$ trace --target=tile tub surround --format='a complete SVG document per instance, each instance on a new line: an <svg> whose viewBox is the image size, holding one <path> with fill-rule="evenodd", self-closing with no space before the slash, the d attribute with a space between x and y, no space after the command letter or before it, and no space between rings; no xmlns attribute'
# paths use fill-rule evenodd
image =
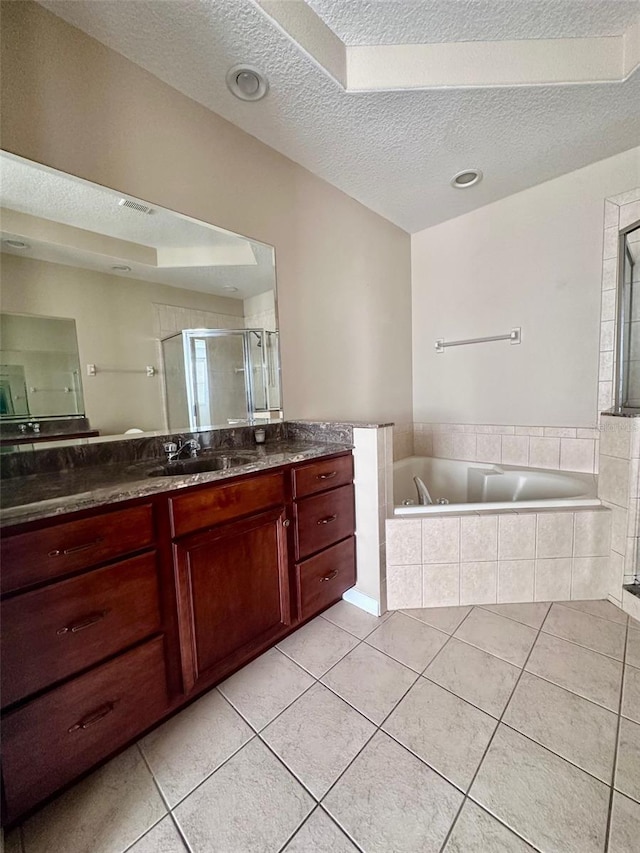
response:
<svg viewBox="0 0 640 853"><path fill-rule="evenodd" d="M605 200L604 209L603 260L601 298L602 296L598 398L598 410L602 411L610 408L614 405L615 343L615 294L617 283L619 255L619 238L620 230L640 219L640 187Z"/></svg>
<svg viewBox="0 0 640 853"><path fill-rule="evenodd" d="M636 853L640 827L640 773L636 753L638 721L633 706L619 699L632 693L640 677L640 625L606 601L587 601L422 610L375 618L342 601L220 685L8 833L4 848L12 853L94 853L203 853L212 849L232 853L359 853L455 853L488 852ZM311 660L305 630L326 638Z"/></svg>
<svg viewBox="0 0 640 853"><path fill-rule="evenodd" d="M603 414L601 418L601 430L598 493L599 497L612 514L612 527L610 559L611 563L610 586L608 591L609 599L620 606L623 602L623 584L632 582L640 570L638 563L640 546L640 419L611 416Z"/></svg>
<svg viewBox="0 0 640 853"><path fill-rule="evenodd" d="M487 463L587 473L597 473L599 432L598 428L434 423L414 423L413 447L415 455Z"/></svg>
<svg viewBox="0 0 640 853"><path fill-rule="evenodd" d="M450 514L419 518L391 518L386 521L387 606L392 609L597 598L607 597L610 586L610 552L612 511L604 508L594 510L486 513L458 515Z"/></svg>

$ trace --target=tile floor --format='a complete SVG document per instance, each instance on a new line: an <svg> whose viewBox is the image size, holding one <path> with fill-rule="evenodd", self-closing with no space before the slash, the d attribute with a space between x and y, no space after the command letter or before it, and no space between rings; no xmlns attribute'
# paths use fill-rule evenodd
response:
<svg viewBox="0 0 640 853"><path fill-rule="evenodd" d="M341 601L34 816L5 840L8 853L248 853L255 851L297 853L389 853L443 851L450 853L638 853L640 849L640 626L607 601L493 605L396 612L377 619Z"/></svg>

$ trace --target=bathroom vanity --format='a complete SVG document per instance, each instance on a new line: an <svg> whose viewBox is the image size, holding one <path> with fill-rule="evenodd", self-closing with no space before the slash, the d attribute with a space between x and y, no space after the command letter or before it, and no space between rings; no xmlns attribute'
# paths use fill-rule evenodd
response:
<svg viewBox="0 0 640 853"><path fill-rule="evenodd" d="M1 628L2 632L3 782L6 821L11 823L60 789L81 776L331 604L355 583L353 462L350 450L327 447L302 461L288 462L286 453L259 472L225 472L222 480L213 476L195 485L173 484L171 477L149 479L145 495L110 503L106 497L88 509L44 517L34 502L33 516L3 528Z"/></svg>

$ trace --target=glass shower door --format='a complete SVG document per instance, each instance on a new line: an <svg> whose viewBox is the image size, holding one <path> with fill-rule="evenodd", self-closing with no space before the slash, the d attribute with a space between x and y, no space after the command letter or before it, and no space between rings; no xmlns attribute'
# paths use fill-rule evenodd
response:
<svg viewBox="0 0 640 853"><path fill-rule="evenodd" d="M618 290L617 357L617 407L623 409L640 409L640 231L640 227L636 227L625 234L623 238L621 248L623 255Z"/></svg>
<svg viewBox="0 0 640 853"><path fill-rule="evenodd" d="M245 333L232 331L205 330L184 332L187 337L185 343L189 377L189 388L192 398L190 402L194 428L205 428L247 418L250 410L245 363Z"/></svg>

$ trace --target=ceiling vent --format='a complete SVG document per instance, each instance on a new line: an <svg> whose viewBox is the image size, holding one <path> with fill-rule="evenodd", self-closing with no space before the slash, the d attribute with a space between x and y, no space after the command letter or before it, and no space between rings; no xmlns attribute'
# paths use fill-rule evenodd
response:
<svg viewBox="0 0 640 853"><path fill-rule="evenodd" d="M122 198L119 202L119 205L136 211L140 213L147 214L153 214L153 208L144 204L126 199Z"/></svg>

